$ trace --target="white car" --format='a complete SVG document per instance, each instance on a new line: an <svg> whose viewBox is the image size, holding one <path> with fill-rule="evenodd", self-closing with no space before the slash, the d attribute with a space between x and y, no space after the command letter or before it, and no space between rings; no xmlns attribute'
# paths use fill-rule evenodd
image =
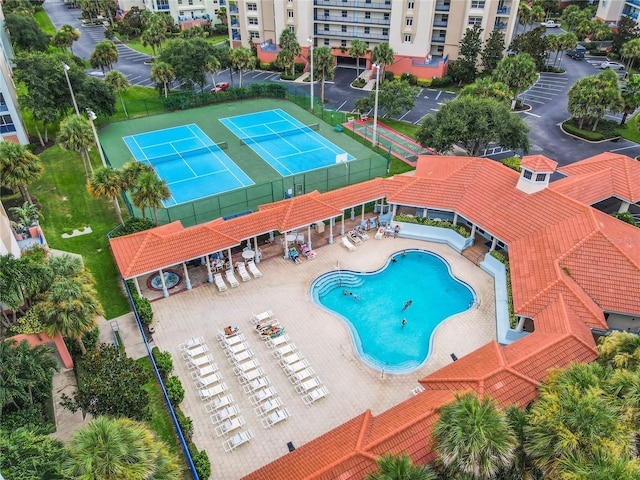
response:
<svg viewBox="0 0 640 480"><path fill-rule="evenodd" d="M546 21L541 23L541 25L546 27L549 28L556 28L561 26L561 22L560 21L552 20L548 20Z"/></svg>
<svg viewBox="0 0 640 480"><path fill-rule="evenodd" d="M600 64L599 68L602 69L607 69L618 70L620 71L625 69L625 66L622 64L617 62L605 61Z"/></svg>

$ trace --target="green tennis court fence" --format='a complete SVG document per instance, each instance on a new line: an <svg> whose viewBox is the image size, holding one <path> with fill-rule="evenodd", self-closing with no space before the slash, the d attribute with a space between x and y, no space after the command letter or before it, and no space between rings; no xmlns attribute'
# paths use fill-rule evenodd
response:
<svg viewBox="0 0 640 480"><path fill-rule="evenodd" d="M245 145L258 143L262 141L271 140L292 136L311 131L319 131L320 127L320 123L315 123L306 126L282 131L247 137L240 139L240 144Z"/></svg>

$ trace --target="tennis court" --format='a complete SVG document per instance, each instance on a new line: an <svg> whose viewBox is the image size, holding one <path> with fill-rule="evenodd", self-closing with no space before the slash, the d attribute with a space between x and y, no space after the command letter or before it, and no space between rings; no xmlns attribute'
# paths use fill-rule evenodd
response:
<svg viewBox="0 0 640 480"><path fill-rule="evenodd" d="M191 201L200 198L248 186L255 183L195 124L191 124L123 137L125 143L136 160L153 166L159 177L166 181L171 192L171 198L162 204L167 207Z"/></svg>
<svg viewBox="0 0 640 480"><path fill-rule="evenodd" d="M352 161L354 157L314 131L319 128L319 124L306 125L280 109L270 110L220 119L221 123L225 126L245 144L268 163L283 176L287 176L332 165L338 161Z"/></svg>

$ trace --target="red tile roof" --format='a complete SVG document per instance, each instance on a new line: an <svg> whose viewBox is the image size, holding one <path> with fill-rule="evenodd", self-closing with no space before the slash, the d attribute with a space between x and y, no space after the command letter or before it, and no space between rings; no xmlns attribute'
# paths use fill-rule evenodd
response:
<svg viewBox="0 0 640 480"><path fill-rule="evenodd" d="M536 389L551 368L562 367L573 361L591 361L597 354L590 328L607 329L603 311L640 315L640 230L602 213L581 202L583 184L562 180L546 189L528 195L516 188L519 174L489 159L429 156L419 159L415 175L373 180L323 194L316 192L259 207L261 211L231 220L219 220L185 229L178 222L110 241L121 274L125 279L235 245L241 240L273 230L285 231L342 214L342 210L385 197L389 203L454 211L508 244L515 313L533 318L535 332L503 348L494 341L419 381L427 390L375 417L368 411L245 477L250 480L281 478L293 479L360 479L375 468L374 458L385 452L406 452L418 463L433 459L430 433L438 408L452 400L452 392L473 390L496 399L500 405L524 405L536 397ZM603 154L561 169L574 176L606 177L611 185L610 191L598 184L599 193L637 201L640 184L640 163L620 155ZM531 168L552 168L553 161L539 156L524 159Z"/></svg>
<svg viewBox="0 0 640 480"><path fill-rule="evenodd" d="M552 160L547 157L543 155L530 155L522 157L520 164L521 166L530 170L534 172L554 172L558 164L556 161Z"/></svg>

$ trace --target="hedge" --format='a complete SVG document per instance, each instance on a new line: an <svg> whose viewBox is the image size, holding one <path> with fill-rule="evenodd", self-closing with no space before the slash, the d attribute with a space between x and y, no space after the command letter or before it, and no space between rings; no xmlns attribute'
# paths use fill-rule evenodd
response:
<svg viewBox="0 0 640 480"><path fill-rule="evenodd" d="M446 221L439 220L434 220L424 217L419 217L404 215L398 215L393 219L399 222L409 223L429 226L452 229L465 238L470 238L470 233L467 229L462 226L458 225L453 225L453 223Z"/></svg>

